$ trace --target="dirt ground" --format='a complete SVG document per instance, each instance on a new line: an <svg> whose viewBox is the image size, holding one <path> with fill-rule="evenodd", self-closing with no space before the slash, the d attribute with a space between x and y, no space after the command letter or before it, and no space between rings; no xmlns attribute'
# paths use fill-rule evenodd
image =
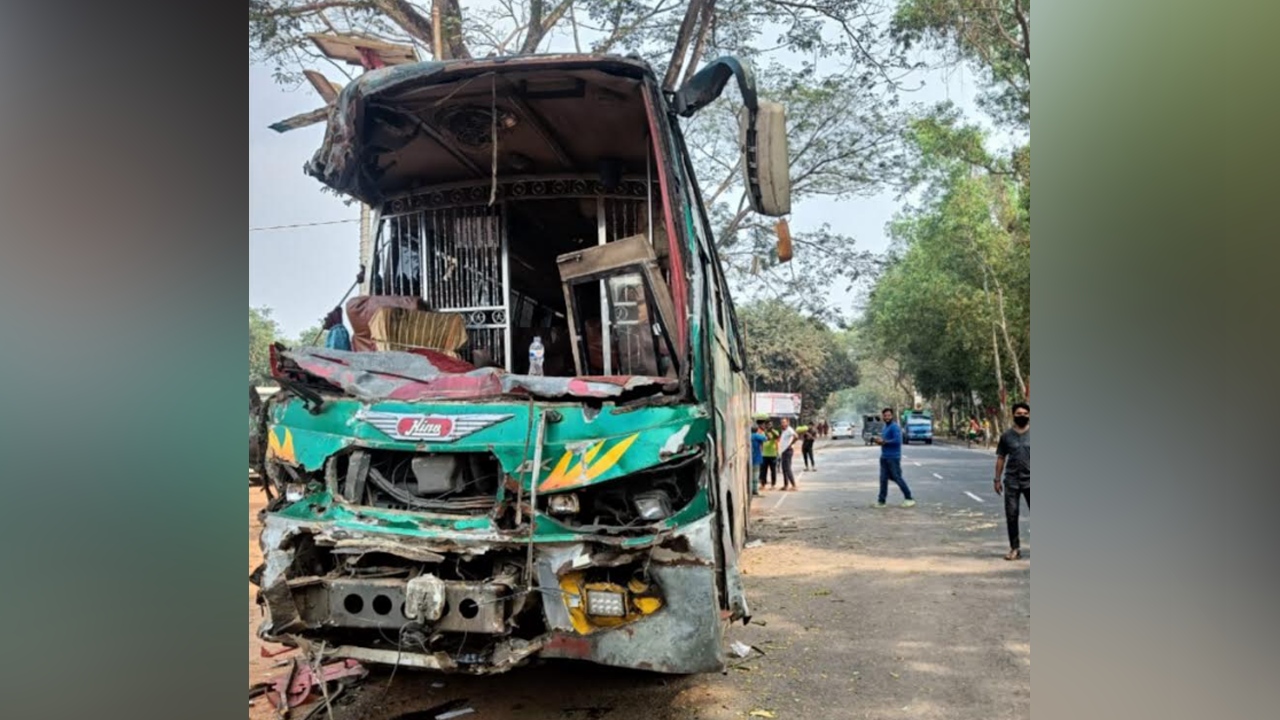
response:
<svg viewBox="0 0 1280 720"><path fill-rule="evenodd" d="M377 671L334 707L334 718L384 720L458 699L476 712L467 718L599 720L725 719L758 717L993 720L1030 717L1030 560L1006 563L1002 505L990 493L990 455L951 447L910 448L904 466L920 503L915 509L875 509L876 451L850 442L820 444L821 471L800 474L800 493L766 492L753 507L752 537L764 544L745 551L743 569L753 616L751 624L732 628L728 636L759 649L721 674L673 677L561 661L521 668L502 676L483 678ZM283 671L258 655L262 643L253 635L261 618L250 586L250 684ZM256 514L262 505L261 493L250 491L250 570L259 563ZM261 698L250 707L250 718L274 717ZM1024 550L1029 559L1029 512L1024 510Z"/></svg>

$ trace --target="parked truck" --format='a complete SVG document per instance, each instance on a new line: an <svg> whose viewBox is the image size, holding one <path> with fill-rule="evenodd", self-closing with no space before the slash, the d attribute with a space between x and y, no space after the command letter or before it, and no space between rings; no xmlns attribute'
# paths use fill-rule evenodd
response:
<svg viewBox="0 0 1280 720"><path fill-rule="evenodd" d="M253 575L265 617L258 634L268 641L322 648L327 656L450 672L499 673L534 658L567 658L675 674L720 670L725 623L749 616L737 562L746 531L750 460L745 429L751 416L742 339L681 124L735 81L744 103L741 132L745 186L754 209L776 217L789 212L786 141L782 108L757 100L750 70L731 57L714 61L675 92L664 92L646 62L614 56L546 55L415 63L371 71L343 88L308 172L333 190L371 206L376 231L362 252L361 313L377 306L370 337L357 327L354 351L274 347L270 367L282 390L261 404L262 468L274 492L260 538L265 562ZM543 374L528 374L533 347Z"/></svg>

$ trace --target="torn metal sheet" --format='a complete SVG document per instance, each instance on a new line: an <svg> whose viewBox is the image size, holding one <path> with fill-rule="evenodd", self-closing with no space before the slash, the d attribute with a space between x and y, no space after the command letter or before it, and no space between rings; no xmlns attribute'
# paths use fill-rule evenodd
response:
<svg viewBox="0 0 1280 720"><path fill-rule="evenodd" d="M395 152L397 137L402 147L419 134L448 142L448 137L436 124L415 117L414 122L397 125L399 114L386 112L407 95L443 83L472 80L494 73L535 70L553 71L564 75L591 72L635 80L647 78L652 83L654 74L644 61L613 56L566 55L540 55L404 64L366 72L345 86L334 103L323 143L306 167L306 172L335 190L376 206L386 198L389 189L381 179L386 170L378 166L379 156ZM449 152L462 168L470 168L476 162L457 146L450 143ZM534 133L529 142L546 143L545 138Z"/></svg>
<svg viewBox="0 0 1280 720"><path fill-rule="evenodd" d="M282 352L281 357L292 361L305 373L330 383L353 397L366 401L413 401L486 398L507 395L528 395L547 399L570 398L613 399L637 390L650 389L655 393L673 385L673 380L664 377L618 376L553 377L513 375L497 368L483 368L461 373L445 372L426 357L408 352L350 352L317 348L299 348Z"/></svg>

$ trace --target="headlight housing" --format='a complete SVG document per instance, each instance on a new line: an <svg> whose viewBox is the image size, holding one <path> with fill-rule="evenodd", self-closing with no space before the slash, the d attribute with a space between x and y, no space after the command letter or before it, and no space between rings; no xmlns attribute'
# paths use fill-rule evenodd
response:
<svg viewBox="0 0 1280 720"><path fill-rule="evenodd" d="M649 522L653 522L665 519L671 516L672 508L669 495L660 489L641 493L634 496L635 509L640 518Z"/></svg>
<svg viewBox="0 0 1280 720"><path fill-rule="evenodd" d="M580 502L577 493L563 493L549 496L548 500L547 509L548 513L554 516L566 516L575 515L580 512Z"/></svg>

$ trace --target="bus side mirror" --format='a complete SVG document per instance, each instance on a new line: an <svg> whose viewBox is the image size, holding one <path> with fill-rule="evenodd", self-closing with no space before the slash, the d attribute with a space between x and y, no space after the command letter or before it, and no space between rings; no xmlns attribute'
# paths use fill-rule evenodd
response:
<svg viewBox="0 0 1280 720"><path fill-rule="evenodd" d="M756 113L747 109L742 113L740 123L740 139L744 154L743 163L746 186L751 207L755 212L772 217L781 217L790 213L790 195L789 158L786 129L785 110L781 104L767 101L760 101Z"/></svg>

